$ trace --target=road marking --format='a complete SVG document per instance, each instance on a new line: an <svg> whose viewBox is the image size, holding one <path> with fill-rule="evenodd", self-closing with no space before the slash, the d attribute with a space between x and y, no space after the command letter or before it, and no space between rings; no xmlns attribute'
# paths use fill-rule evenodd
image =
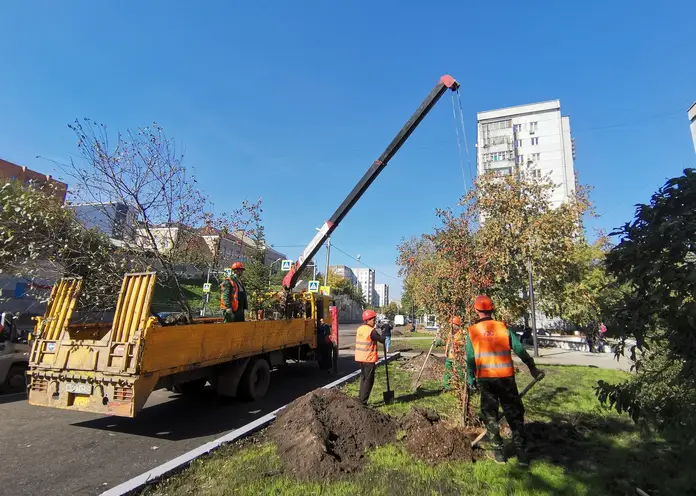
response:
<svg viewBox="0 0 696 496"><path fill-rule="evenodd" d="M102 493L101 496L124 496L135 492L150 484L185 468L193 461L216 450L225 445L247 436L265 427L274 421L278 413L289 405L289 403L219 438L209 442L129 480ZM321 388L325 389L331 389L360 375L360 370L357 370ZM387 360L391 361L401 356L398 351L388 356ZM385 359L380 359L376 365L383 363Z"/></svg>

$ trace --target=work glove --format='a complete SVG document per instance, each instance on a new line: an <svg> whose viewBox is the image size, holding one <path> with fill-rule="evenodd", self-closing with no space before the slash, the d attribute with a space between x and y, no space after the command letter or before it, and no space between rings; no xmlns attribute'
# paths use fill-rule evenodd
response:
<svg viewBox="0 0 696 496"><path fill-rule="evenodd" d="M444 346L445 342L441 339L438 338L435 343L435 346L438 347Z"/></svg>
<svg viewBox="0 0 696 496"><path fill-rule="evenodd" d="M529 368L530 373L534 379L535 379L539 378L542 374L542 372L535 366L533 366Z"/></svg>
<svg viewBox="0 0 696 496"><path fill-rule="evenodd" d="M470 393L475 393L479 391L479 389L477 381L475 379L471 381L470 381L467 383L468 389Z"/></svg>

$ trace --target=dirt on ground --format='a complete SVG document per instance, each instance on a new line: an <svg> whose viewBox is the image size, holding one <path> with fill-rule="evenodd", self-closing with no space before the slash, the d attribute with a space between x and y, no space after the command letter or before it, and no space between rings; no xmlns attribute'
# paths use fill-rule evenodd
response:
<svg viewBox="0 0 696 496"><path fill-rule="evenodd" d="M311 392L297 399L278 415L276 421L269 430L269 437L277 444L278 452L285 470L300 478L319 479L329 479L356 470L362 465L367 450L389 443L395 439L397 425L391 417L371 408L365 407L355 398L336 390L319 389Z"/></svg>
<svg viewBox="0 0 696 496"><path fill-rule="evenodd" d="M445 358L430 355L422 375L421 380L429 380L442 381L445 370ZM414 379L417 377L426 358L427 353L423 352L401 363L400 365L403 369L414 373Z"/></svg>
<svg viewBox="0 0 696 496"><path fill-rule="evenodd" d="M407 451L415 457L430 463L434 463L458 460L459 461L473 461L475 455L470 445L472 437L476 435L459 427L447 427L435 410L413 407L409 413L400 420L400 427L406 432L405 445Z"/></svg>

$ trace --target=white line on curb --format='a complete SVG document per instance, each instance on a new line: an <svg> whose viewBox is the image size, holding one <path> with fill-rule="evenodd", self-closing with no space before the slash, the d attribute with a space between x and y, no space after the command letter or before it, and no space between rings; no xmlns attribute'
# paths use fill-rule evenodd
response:
<svg viewBox="0 0 696 496"><path fill-rule="evenodd" d="M196 459L212 452L227 444L247 436L259 430L273 422L280 411L286 408L287 404L227 434L179 456L139 475L102 493L101 496L123 496L133 493L154 482L186 466ZM360 369L322 387L326 389L331 389L360 375ZM400 353L396 352L388 356L389 361L400 357ZM377 364L383 363L385 359L380 359Z"/></svg>

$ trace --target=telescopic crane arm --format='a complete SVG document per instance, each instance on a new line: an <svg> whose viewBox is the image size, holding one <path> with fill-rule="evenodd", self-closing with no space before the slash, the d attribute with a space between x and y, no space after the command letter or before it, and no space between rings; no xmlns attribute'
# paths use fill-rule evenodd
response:
<svg viewBox="0 0 696 496"><path fill-rule="evenodd" d="M291 290L296 286L299 275L342 220L361 197L424 118L441 97L448 89L454 91L460 86L449 74L441 77L439 81L408 121L376 161L370 167L329 220L324 223L322 227L305 249L297 261L283 279L283 285L286 290Z"/></svg>

